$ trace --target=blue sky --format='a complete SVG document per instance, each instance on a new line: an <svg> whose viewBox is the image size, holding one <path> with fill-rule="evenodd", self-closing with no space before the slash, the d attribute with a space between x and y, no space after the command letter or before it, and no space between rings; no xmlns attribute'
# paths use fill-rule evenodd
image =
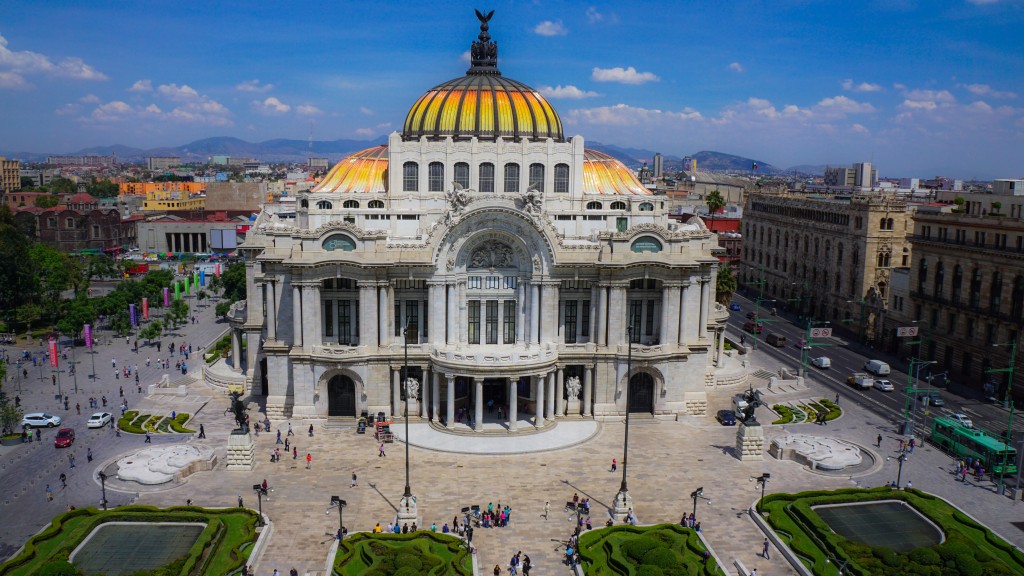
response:
<svg viewBox="0 0 1024 576"><path fill-rule="evenodd" d="M58 152L114 143L142 147L183 144L202 137L228 135L254 141L280 137L306 139L312 120L314 139L368 138L399 129L410 106L426 89L466 72L469 45L479 30L472 8L495 10L490 32L499 44L499 66L504 74L544 92L561 115L567 132L593 140L681 155L707 149L753 157L780 167L873 160L883 176L1024 177L1024 0L917 0L656 2L495 1L488 5L439 0L428 2L254 2L5 0L0 29L0 149Z"/></svg>

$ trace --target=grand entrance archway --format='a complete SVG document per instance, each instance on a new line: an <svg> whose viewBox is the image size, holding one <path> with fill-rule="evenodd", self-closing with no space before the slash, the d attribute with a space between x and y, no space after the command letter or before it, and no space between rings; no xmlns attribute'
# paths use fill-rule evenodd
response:
<svg viewBox="0 0 1024 576"><path fill-rule="evenodd" d="M654 407L654 379L650 374L644 373L638 373L631 377L629 383L629 404L627 409L631 413L653 413Z"/></svg>
<svg viewBox="0 0 1024 576"><path fill-rule="evenodd" d="M328 416L352 417L356 417L356 401L355 384L351 378L345 375L334 375L328 383Z"/></svg>

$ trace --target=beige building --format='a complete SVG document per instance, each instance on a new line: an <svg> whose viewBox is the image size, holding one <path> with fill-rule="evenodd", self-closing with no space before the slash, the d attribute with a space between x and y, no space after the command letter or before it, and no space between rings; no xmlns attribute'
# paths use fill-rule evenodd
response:
<svg viewBox="0 0 1024 576"><path fill-rule="evenodd" d="M921 327L922 358L935 361L959 383L980 388L992 382L991 392L1002 399L1008 379L1005 373L989 374L986 370L1008 368L1011 349L1006 344L1019 341L1021 327L1024 322L1024 222L1021 218L952 212L951 207L928 206L919 208L914 218L914 233L912 239L914 258L910 271L909 290L911 300L909 318L916 319ZM1020 395L1022 382L1019 351L1014 386Z"/></svg>
<svg viewBox="0 0 1024 576"><path fill-rule="evenodd" d="M744 238L741 283L775 302L772 306L788 309L818 320L847 325L868 341L879 340L887 303L891 269L910 264L910 246L907 240L910 220L906 203L896 198L878 195L865 195L842 200L792 193L748 195L744 211L742 233Z"/></svg>
<svg viewBox="0 0 1024 576"><path fill-rule="evenodd" d="M0 155L0 192L4 193L8 193L20 190L20 162L17 160L9 160Z"/></svg>
<svg viewBox="0 0 1024 576"><path fill-rule="evenodd" d="M268 186L267 182L212 182L206 185L206 195L205 206L208 211L227 210L247 210L258 211L262 203L267 200Z"/></svg>
<svg viewBox="0 0 1024 576"><path fill-rule="evenodd" d="M181 165L181 157L158 157L147 157L147 169L151 171L161 171L170 169Z"/></svg>

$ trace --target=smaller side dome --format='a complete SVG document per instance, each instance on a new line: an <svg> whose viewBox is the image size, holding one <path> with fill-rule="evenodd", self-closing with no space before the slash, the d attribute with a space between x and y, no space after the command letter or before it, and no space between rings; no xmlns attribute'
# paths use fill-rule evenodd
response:
<svg viewBox="0 0 1024 576"><path fill-rule="evenodd" d="M612 156L593 150L586 149L584 153L583 176L583 194L653 195L653 193L640 182L630 169Z"/></svg>
<svg viewBox="0 0 1024 576"><path fill-rule="evenodd" d="M344 158L335 165L318 185L312 189L310 193L383 193L387 191L388 145L381 145L354 153Z"/></svg>

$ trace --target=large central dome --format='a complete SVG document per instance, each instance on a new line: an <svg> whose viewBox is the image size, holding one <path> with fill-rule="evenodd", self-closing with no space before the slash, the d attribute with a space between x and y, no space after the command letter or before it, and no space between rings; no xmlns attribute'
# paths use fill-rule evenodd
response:
<svg viewBox="0 0 1024 576"><path fill-rule="evenodd" d="M557 113L541 94L525 84L503 77L497 67L497 43L490 40L487 23L492 13L485 16L478 13L481 23L481 32L471 49L472 65L465 75L433 87L417 100L408 113L404 124L402 136L405 140L418 139L422 136L435 139L451 136L457 139L479 138L492 140L498 138L542 140L548 138L563 141L562 123Z"/></svg>

